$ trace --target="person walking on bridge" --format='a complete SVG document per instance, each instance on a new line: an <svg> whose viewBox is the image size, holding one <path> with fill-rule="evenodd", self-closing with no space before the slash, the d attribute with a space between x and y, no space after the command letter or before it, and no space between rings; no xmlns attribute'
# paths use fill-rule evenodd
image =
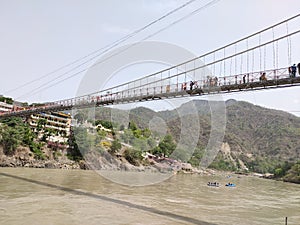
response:
<svg viewBox="0 0 300 225"><path fill-rule="evenodd" d="M193 89L194 82L192 81L190 81L190 90L194 90Z"/></svg>
<svg viewBox="0 0 300 225"><path fill-rule="evenodd" d="M297 66L298 68L298 73L300 76L300 64L299 62Z"/></svg>
<svg viewBox="0 0 300 225"><path fill-rule="evenodd" d="M297 68L295 63L294 65L293 63L293 66L291 66L291 71L293 79L296 75Z"/></svg>

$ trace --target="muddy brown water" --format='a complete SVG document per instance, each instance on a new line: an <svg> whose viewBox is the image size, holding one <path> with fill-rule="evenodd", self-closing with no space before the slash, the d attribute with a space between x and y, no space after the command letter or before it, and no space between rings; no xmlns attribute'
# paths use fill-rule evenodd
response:
<svg viewBox="0 0 300 225"><path fill-rule="evenodd" d="M131 225L146 224L152 225L202 224L207 225L211 224L226 225L238 224L247 225L284 225L287 216L289 225L300 225L300 185L244 176L239 178L235 175L228 179L225 175L209 176L177 174L162 182L152 185L136 187L121 185L104 178L94 171L17 168L0 168L0 225L46 224L63 225L70 224L75 225L92 224L102 225L125 224ZM206 186L208 181L217 181L222 185L218 188ZM237 184L236 188L229 188L224 186L227 181ZM139 174L143 179L147 179L146 175ZM120 177L124 173L120 172Z"/></svg>

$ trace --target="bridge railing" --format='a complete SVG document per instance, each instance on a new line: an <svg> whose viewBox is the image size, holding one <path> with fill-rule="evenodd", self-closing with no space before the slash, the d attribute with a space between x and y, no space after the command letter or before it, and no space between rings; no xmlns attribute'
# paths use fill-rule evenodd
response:
<svg viewBox="0 0 300 225"><path fill-rule="evenodd" d="M291 77L288 71L288 68L281 68L279 69L271 69L269 70L256 72L246 73L236 75L220 77L219 79L218 86L229 85L234 85L247 83L251 83L261 81L260 78L264 72L266 80L273 80L275 81L279 79L287 78Z"/></svg>
<svg viewBox="0 0 300 225"><path fill-rule="evenodd" d="M290 74L288 72L288 68L282 68L274 70L274 69L263 71L248 73L241 74L230 76L219 77L207 76L207 78L193 81L193 85L191 87L190 82L173 83L165 84L160 81L158 81L156 86L148 87L147 84L140 87L136 87L124 90L118 92L114 92L109 95L100 96L100 101L115 100L121 100L126 98L130 98L148 96L154 96L162 94L168 94L173 93L184 92L192 89L202 89L212 87L219 87L229 85L234 85L250 83L259 82L262 74L265 73L265 80L276 80L290 77Z"/></svg>
<svg viewBox="0 0 300 225"><path fill-rule="evenodd" d="M233 76L216 77L210 75L202 79L194 80L192 86L190 82L186 82L181 78L176 80L165 78L161 80L156 80L140 86L130 88L128 84L127 88L121 89L119 86L117 90L113 88L109 91L101 91L92 95L77 97L45 104L28 108L24 111L35 113L38 112L56 110L61 108L66 109L70 109L77 106L81 107L84 106L89 106L95 104L112 104L115 102L127 102L146 99L146 100L150 99L167 97L172 96L182 96L192 94L195 89L200 94L205 92L209 93L214 92L218 92L226 90L235 89L236 84L238 89L242 84L244 89L246 85L251 85L255 83L256 87L264 86L263 81L273 82L271 85L278 85L280 81L286 81L279 84L288 84L291 77L291 75L288 68L282 68L278 69L273 69L262 71L232 75ZM14 114L17 112L2 112L0 115ZM264 72L266 80L261 80L260 78Z"/></svg>
<svg viewBox="0 0 300 225"><path fill-rule="evenodd" d="M190 90L199 89L203 89L213 87L220 87L228 85L251 84L249 83L259 82L262 74L265 73L266 80L277 80L290 77L290 75L287 68L281 68L279 69L272 69L264 71L253 72L240 74L229 76L218 77L210 75L203 79L194 80L192 87L189 82L183 82L173 83L169 82L167 78L161 80L153 81L147 84L142 85L137 87L125 88L122 90L119 86L117 90L111 89L111 91L101 92L88 96L78 97L70 99L59 101L54 102L48 105L50 106L78 106L91 103L98 103L118 100L121 101L125 99L136 98L141 98L149 96L153 96L154 97L158 95L176 93L183 93ZM179 81L183 79L178 79Z"/></svg>

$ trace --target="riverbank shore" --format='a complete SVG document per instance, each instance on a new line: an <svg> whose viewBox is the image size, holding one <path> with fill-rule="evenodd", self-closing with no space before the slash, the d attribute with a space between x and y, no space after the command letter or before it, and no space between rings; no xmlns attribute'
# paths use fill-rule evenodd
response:
<svg viewBox="0 0 300 225"><path fill-rule="evenodd" d="M59 155L55 157L48 155L47 154L47 159L43 159L43 160L35 158L33 153L26 147L18 147L13 155L5 155L2 148L0 148L0 167L15 167L38 168L61 169L84 169L84 165L83 162L76 162L69 159L67 157L60 154L56 154ZM46 152L50 151L47 149L45 149L45 153Z"/></svg>
<svg viewBox="0 0 300 225"><path fill-rule="evenodd" d="M97 165L96 166L89 163L84 160L77 161L69 160L65 154L58 154L55 157L51 154L47 154L51 149L43 149L47 156L47 159L40 160L35 158L33 153L26 147L18 147L16 150L14 155L9 156L4 154L2 149L0 146L0 167L13 167L36 168L56 169L77 170L91 170L95 169L114 170L133 171L140 172L150 171L151 172L168 172L172 171L176 174L188 174L211 175L211 176L216 175L228 176L229 177L235 174L238 178L242 178L244 176L250 176L287 182L295 183L299 184L300 183L293 180L289 181L284 179L276 178L271 174L245 173L237 173L230 171L221 171L205 168L197 168L193 167L188 163L183 163L173 160L171 164L169 159L164 161L156 162L152 161L147 165L143 165L135 166L123 160L118 160L112 156L108 159L104 159L105 157L96 161Z"/></svg>
<svg viewBox="0 0 300 225"><path fill-rule="evenodd" d="M48 157L45 159L36 159L33 154L28 147L18 147L13 155L5 155L2 148L0 146L0 167L13 167L36 168L61 169L72 169L85 170L96 169L113 170L136 171L141 172L145 171L158 172L165 172L163 171L185 174L197 174L212 175L217 174L220 172L210 169L201 169L193 167L188 163L182 163L175 160L165 159L157 162L153 161L149 161L148 165L143 165L135 166L126 161L124 158L120 158L114 157L109 154L104 155L96 157L92 155L92 159L87 158L88 161L83 160L77 161L70 160L65 154L57 154L54 157L50 149L44 148L43 153Z"/></svg>

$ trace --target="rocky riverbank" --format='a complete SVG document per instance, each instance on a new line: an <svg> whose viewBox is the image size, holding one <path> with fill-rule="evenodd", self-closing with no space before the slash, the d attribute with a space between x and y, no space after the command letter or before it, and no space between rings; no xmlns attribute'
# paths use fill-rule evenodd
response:
<svg viewBox="0 0 300 225"><path fill-rule="evenodd" d="M202 169L191 167L190 164L176 162L174 165L170 165L168 161L164 161L157 163L152 162L151 165L143 166L144 165L135 166L127 162L120 160L121 161L115 160L112 156L110 159L100 158L98 159L96 164L90 162L90 164L83 160L76 162L67 158L66 156L61 156L55 159L55 158L40 160L34 158L32 152L28 148L24 147L18 147L14 155L8 156L4 154L0 147L0 167L13 167L36 168L61 169L65 169L70 170L76 169L80 170L81 169L86 170L93 169L116 170L131 171L146 172L144 171L159 172L170 171L170 168L173 168L174 173L192 174L211 175L215 175L228 176L230 172L211 170L213 169ZM238 176L254 176L262 178L273 179L288 182L296 183L300 184L299 180L287 179L278 179L271 176L266 176L263 174L254 173L250 173L244 174L238 173ZM110 163L107 162L108 159ZM175 170L175 166L177 167Z"/></svg>
<svg viewBox="0 0 300 225"><path fill-rule="evenodd" d="M9 156L4 154L2 149L0 146L0 167L19 167L40 168L65 169L84 169L85 165L84 166L84 162L77 162L70 160L65 156L60 156L56 158L47 156L47 159L43 160L36 159L34 158L34 154L26 147L18 147L15 152L15 154ZM45 153L49 150L45 149Z"/></svg>
<svg viewBox="0 0 300 225"><path fill-rule="evenodd" d="M167 159L160 159L159 161L151 160L148 163L148 165L140 165L136 166L131 164L122 157L114 157L108 153L98 155L94 153L88 154L85 156L87 161L81 160L78 162L68 159L65 153L53 154L53 150L46 148L43 149L43 153L45 157L43 160L35 158L33 152L32 153L28 147L23 147L19 146L16 150L13 155L5 155L2 148L0 146L0 167L17 167L38 168L61 169L95 169L114 170L135 171L144 172L142 171L161 172L168 172L172 171L176 173L178 172L182 173L199 174L214 174L215 172L211 170L202 170L193 167L187 163L182 163L175 160Z"/></svg>
<svg viewBox="0 0 300 225"><path fill-rule="evenodd" d="M0 167L14 167L37 168L62 169L82 169L84 170L95 169L132 171L145 172L143 171L160 172L168 172L172 171L175 173L194 174L211 175L225 175L231 172L218 171L210 169L201 169L193 167L187 163L182 163L175 160L167 159L157 161L153 160L149 160L149 165L143 165L135 166L129 163L123 158L112 157L109 153L98 156L92 155L88 156L87 161L81 160L78 162L68 159L65 154L57 154L58 156L54 157L52 149L44 148L43 152L47 158L43 160L36 159L28 147L18 147L13 155L8 156L3 153L2 147L0 147ZM254 173L240 174L239 175L255 176L263 178L274 179L284 181L286 182L299 183L299 179L291 179L283 178L279 179L272 176L266 176L263 174Z"/></svg>

